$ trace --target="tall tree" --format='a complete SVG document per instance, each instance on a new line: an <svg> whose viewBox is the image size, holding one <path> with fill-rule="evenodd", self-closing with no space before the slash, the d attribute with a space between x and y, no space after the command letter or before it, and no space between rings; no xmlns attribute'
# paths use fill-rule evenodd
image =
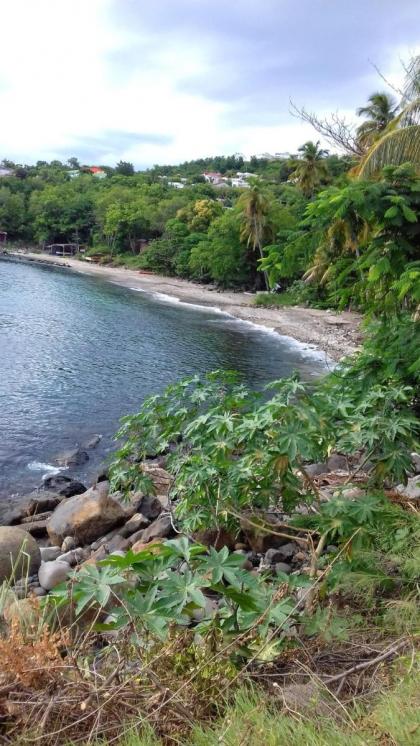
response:
<svg viewBox="0 0 420 746"><path fill-rule="evenodd" d="M319 142L308 141L302 146L298 150L302 155L294 171L290 177L296 179L297 183L305 197L309 198L312 197L316 189L327 176L328 172L327 164L325 159L329 151L319 148Z"/></svg>
<svg viewBox="0 0 420 746"><path fill-rule="evenodd" d="M404 67L406 75L401 95L400 112L382 131L379 138L375 140L363 158L357 170L357 174L363 179L377 177L383 167L390 165L397 166L411 161L418 174L420 171L420 55L412 58L408 65Z"/></svg>
<svg viewBox="0 0 420 746"><path fill-rule="evenodd" d="M263 248L273 237L272 223L270 217L270 201L265 188L260 181L255 179L250 182L250 188L243 193L238 201L238 205L241 217L241 222L240 237L254 253L258 252L262 260L263 256ZM269 287L268 277L264 271L264 279L267 290Z"/></svg>
<svg viewBox="0 0 420 746"><path fill-rule="evenodd" d="M368 147L379 138L381 134L394 119L398 109L398 106L393 96L383 92L375 92L369 96L367 105L357 109L357 115L366 117L366 121L358 127L357 132L362 147Z"/></svg>

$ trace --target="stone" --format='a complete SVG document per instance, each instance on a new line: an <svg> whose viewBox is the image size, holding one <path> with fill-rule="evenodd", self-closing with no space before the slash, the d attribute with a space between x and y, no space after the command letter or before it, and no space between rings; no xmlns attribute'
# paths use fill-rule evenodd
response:
<svg viewBox="0 0 420 746"><path fill-rule="evenodd" d="M81 548L76 548L58 556L56 559L63 562L67 562L69 565L73 566L82 562L87 558L83 549Z"/></svg>
<svg viewBox="0 0 420 746"><path fill-rule="evenodd" d="M73 481L71 477L61 474L52 474L54 475L45 476L43 479L43 485L46 489L51 491L56 492L67 484Z"/></svg>
<svg viewBox="0 0 420 746"><path fill-rule="evenodd" d="M60 496L66 498L73 497L73 496L85 493L87 490L86 486L82 483L76 480L72 480L62 487L59 491Z"/></svg>
<svg viewBox="0 0 420 746"><path fill-rule="evenodd" d="M134 554L137 554L145 550L147 550L153 553L154 547L162 542L164 540L159 538L148 544L140 540L136 542L132 545L131 549Z"/></svg>
<svg viewBox="0 0 420 746"><path fill-rule="evenodd" d="M325 717L332 719L337 713L336 707L333 702L325 685L319 686L317 682L311 682L303 684L291 684L285 687L279 687L277 693L287 711L290 712L313 716L320 718Z"/></svg>
<svg viewBox="0 0 420 746"><path fill-rule="evenodd" d="M71 550L76 548L76 543L75 539L71 536L66 536L63 541L61 545L61 552L64 553Z"/></svg>
<svg viewBox="0 0 420 746"><path fill-rule="evenodd" d="M75 448L65 451L58 455L54 460L58 465L64 467L73 466L77 466L81 465L85 463L89 460L89 456L85 450L83 450L79 447L75 447Z"/></svg>
<svg viewBox="0 0 420 746"><path fill-rule="evenodd" d="M277 562L274 567L277 574L279 573L290 574L292 569L290 565L288 563L282 562Z"/></svg>
<svg viewBox="0 0 420 746"><path fill-rule="evenodd" d="M117 533L111 540L104 545L106 550L109 554L113 554L117 551L123 551L129 548L129 544L128 540L121 535Z"/></svg>
<svg viewBox="0 0 420 746"><path fill-rule="evenodd" d="M95 551L100 547L105 545L111 541L115 535L120 533L121 529L120 527L117 527L100 538L94 542L90 545L92 550Z"/></svg>
<svg viewBox="0 0 420 746"><path fill-rule="evenodd" d="M104 481L109 481L109 470L107 465L106 464L102 464L102 465L96 474L96 476L94 480L93 480L95 484L97 484Z"/></svg>
<svg viewBox="0 0 420 746"><path fill-rule="evenodd" d="M42 597L46 595L47 595L47 591L41 586L39 586L37 587L32 589L32 594L37 597Z"/></svg>
<svg viewBox="0 0 420 746"><path fill-rule="evenodd" d="M128 546L132 546L133 545L137 542L141 542L144 533L144 529L143 529L134 533L127 538L127 542Z"/></svg>
<svg viewBox="0 0 420 746"><path fill-rule="evenodd" d="M266 551L264 559L264 563L268 565L272 565L278 562L280 562L284 559L284 555L281 553L279 549L274 548L270 548Z"/></svg>
<svg viewBox="0 0 420 746"><path fill-rule="evenodd" d="M281 558L281 561L291 559L299 549L295 542L288 542L277 549L278 552Z"/></svg>
<svg viewBox="0 0 420 746"><path fill-rule="evenodd" d="M337 453L333 453L327 460L328 471L331 472L340 471L344 471L348 472L348 461L347 457L341 454Z"/></svg>
<svg viewBox="0 0 420 746"><path fill-rule="evenodd" d="M126 516L123 508L108 495L108 483L102 482L84 493L67 499L60 503L47 523L48 534L53 544L61 544L66 536L73 536L77 544L84 545L88 544L123 522Z"/></svg>
<svg viewBox="0 0 420 746"><path fill-rule="evenodd" d="M23 517L21 521L21 524L27 524L45 521L52 515L52 511L45 511L45 512Z"/></svg>
<svg viewBox="0 0 420 746"><path fill-rule="evenodd" d="M15 526L8 527L0 527L0 583L4 580L8 580L12 575L15 580L31 575L37 572L41 562L41 557L40 550L35 540L27 531Z"/></svg>
<svg viewBox="0 0 420 746"><path fill-rule="evenodd" d="M316 462L318 463L308 464L304 467L306 472L310 477L314 477L319 476L328 472L328 466L326 462Z"/></svg>
<svg viewBox="0 0 420 746"><path fill-rule="evenodd" d="M62 554L61 547L57 546L53 546L49 547L40 547L41 558L43 562L46 562L56 560Z"/></svg>
<svg viewBox="0 0 420 746"><path fill-rule="evenodd" d="M126 523L122 528L120 532L122 537L127 537L136 532L142 529L147 528L150 524L150 520L141 513L135 513Z"/></svg>
<svg viewBox="0 0 420 746"><path fill-rule="evenodd" d="M66 580L71 570L70 565L66 562L57 560L50 562L43 562L39 569L38 576L41 587L48 591L52 589L61 583Z"/></svg>
<svg viewBox="0 0 420 746"><path fill-rule="evenodd" d="M141 467L144 474L146 474L152 481L157 495L163 495L168 496L173 483L173 477L164 469L152 463L144 462Z"/></svg>
<svg viewBox="0 0 420 746"><path fill-rule="evenodd" d="M25 530L33 536L39 538L47 536L47 520L37 520L35 521L25 522L22 526Z"/></svg>
<svg viewBox="0 0 420 746"><path fill-rule="evenodd" d="M41 514L47 511L52 511L60 502L62 498L58 493L46 490L39 490L27 495L28 499L25 510L26 516L32 516Z"/></svg>
<svg viewBox="0 0 420 746"><path fill-rule="evenodd" d="M93 434L82 446L86 449L92 449L96 447L100 442L102 438L102 435L98 434Z"/></svg>
<svg viewBox="0 0 420 746"><path fill-rule="evenodd" d="M411 460L413 465L414 473L416 474L420 474L420 454L415 452L414 452L412 453L411 454Z"/></svg>
<svg viewBox="0 0 420 746"><path fill-rule="evenodd" d="M154 520L159 516L162 511L162 503L157 497L153 496L146 495L144 496L140 493L136 493L133 499L133 503L138 496L137 505L137 512L139 512L146 518L150 521Z"/></svg>
<svg viewBox="0 0 420 746"><path fill-rule="evenodd" d="M156 519L149 527L145 529L142 538L143 543L146 543L154 539L159 538L165 538L171 535L173 531L170 515L165 514Z"/></svg>
<svg viewBox="0 0 420 746"><path fill-rule="evenodd" d="M420 499L420 475L416 475L416 476L409 478L406 485L401 484L397 485L395 489L400 495L406 498L411 500L415 500Z"/></svg>

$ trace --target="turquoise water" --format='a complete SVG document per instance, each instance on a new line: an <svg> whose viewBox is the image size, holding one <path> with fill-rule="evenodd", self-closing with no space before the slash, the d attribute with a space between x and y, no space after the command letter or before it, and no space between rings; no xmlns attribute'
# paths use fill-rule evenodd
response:
<svg viewBox="0 0 420 746"><path fill-rule="evenodd" d="M291 341L208 309L199 309L179 303L173 303L139 292L57 268L0 260L0 497L36 487L57 453L84 441L96 432L103 435L100 445L90 452L90 462L70 473L85 479L92 475L113 447L112 436L122 415L138 410L144 398L183 376L219 368L238 369L250 385L258 387L272 379L286 376L296 369L307 379L318 375L325 370L322 357L300 347Z"/></svg>

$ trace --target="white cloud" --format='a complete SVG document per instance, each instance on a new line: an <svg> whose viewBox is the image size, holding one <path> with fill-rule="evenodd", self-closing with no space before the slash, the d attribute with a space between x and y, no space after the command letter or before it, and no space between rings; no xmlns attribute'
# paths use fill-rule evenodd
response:
<svg viewBox="0 0 420 746"><path fill-rule="evenodd" d="M279 126L249 125L226 95L222 101L188 89L184 84L189 77L211 80L216 75L224 75L233 82L240 69L223 69L223 48L216 52L214 44L197 36L190 39L147 31L140 22L134 30L112 22L120 0L0 0L1 55L0 70L0 156L28 162L78 154L78 146L84 154L90 143L107 133L139 132L139 143L122 139L110 145L109 152L102 151L101 162L113 165L120 158L142 165L158 162L172 162L220 153L295 150L304 140L315 137L311 129L293 119ZM405 49L397 49L385 71L394 79L399 77L398 53L408 57ZM141 134L166 136L167 142L141 142ZM367 80L371 78L372 71L367 61ZM130 65L130 55L136 64Z"/></svg>

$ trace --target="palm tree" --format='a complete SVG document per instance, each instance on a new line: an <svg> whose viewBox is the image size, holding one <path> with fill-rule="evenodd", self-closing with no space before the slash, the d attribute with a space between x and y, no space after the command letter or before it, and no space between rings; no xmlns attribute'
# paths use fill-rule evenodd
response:
<svg viewBox="0 0 420 746"><path fill-rule="evenodd" d="M238 206L241 211L241 226L240 237L254 253L258 251L261 259L263 258L263 247L273 236L272 225L270 215L270 201L266 191L259 180L255 179L250 182L250 187L241 196L238 201ZM266 272L263 272L266 288L269 288L268 278Z"/></svg>
<svg viewBox="0 0 420 746"><path fill-rule="evenodd" d="M386 127L382 132L380 137L373 143L361 161L356 172L359 177L364 179L374 177L381 171L384 166L391 165L397 166L410 161L420 174L420 54L412 59L406 68L406 78L403 87L400 112Z"/></svg>
<svg viewBox="0 0 420 746"><path fill-rule="evenodd" d="M394 98L386 93L378 92L374 92L368 99L368 105L357 108L357 115L367 117L366 121L358 127L357 133L360 144L364 147L368 147L375 142L394 119L398 108Z"/></svg>
<svg viewBox="0 0 420 746"><path fill-rule="evenodd" d="M328 151L320 148L318 140L316 143L309 141L302 146L297 150L302 154L294 172L292 173L290 178L296 180L305 197L309 198L313 196L315 190L328 175L327 165L324 158L328 155Z"/></svg>

